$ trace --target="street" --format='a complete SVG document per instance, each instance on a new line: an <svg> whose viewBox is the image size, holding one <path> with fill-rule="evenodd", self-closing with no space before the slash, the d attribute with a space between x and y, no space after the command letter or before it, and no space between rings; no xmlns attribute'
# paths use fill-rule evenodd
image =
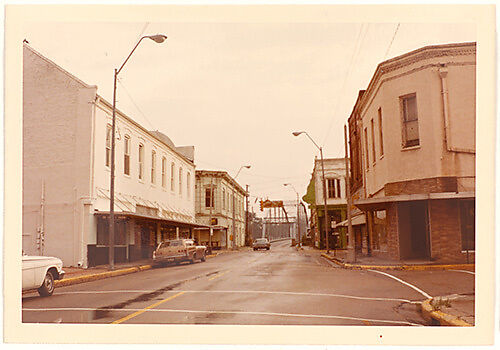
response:
<svg viewBox="0 0 500 350"><path fill-rule="evenodd" d="M339 268L320 256L320 251L307 248L298 252L288 240L274 243L269 251L258 251L246 250L222 254L203 263L174 265L157 268L138 273L70 286L57 288L51 297L41 298L35 292L22 295L22 321L30 323L101 323L130 324L203 324L266 325L310 325L415 326L428 325L419 312L416 304L430 297L474 292L474 273L466 271L387 271L351 270Z"/></svg>

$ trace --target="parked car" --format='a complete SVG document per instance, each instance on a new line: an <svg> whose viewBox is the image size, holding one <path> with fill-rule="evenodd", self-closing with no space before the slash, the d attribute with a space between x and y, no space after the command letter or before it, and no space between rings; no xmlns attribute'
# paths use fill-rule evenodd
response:
<svg viewBox="0 0 500 350"><path fill-rule="evenodd" d="M270 248L270 243L267 238L259 238L258 240L257 238L253 244L253 250L264 249L269 250Z"/></svg>
<svg viewBox="0 0 500 350"><path fill-rule="evenodd" d="M175 240L168 240L160 243L153 253L153 263L159 265L170 262L178 263L186 261L193 264L196 258L203 262L206 260L206 246L199 246L195 245L193 240L189 239L177 239Z"/></svg>
<svg viewBox="0 0 500 350"><path fill-rule="evenodd" d="M63 279L65 273L62 268L63 263L59 258L43 256L30 256L23 253L22 260L22 291L36 289L41 296L49 296L53 294L55 287L55 280L59 280Z"/></svg>

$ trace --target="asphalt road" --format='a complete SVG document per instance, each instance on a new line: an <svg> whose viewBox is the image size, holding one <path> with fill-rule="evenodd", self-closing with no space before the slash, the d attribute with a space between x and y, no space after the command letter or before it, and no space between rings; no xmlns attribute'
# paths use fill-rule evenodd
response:
<svg viewBox="0 0 500 350"><path fill-rule="evenodd" d="M52 297L42 298L35 293L23 294L22 307L22 322L50 323L180 324L344 325L409 326L428 325L420 315L415 303L432 296L473 293L474 283L474 274L460 271L413 271L383 272L341 269L321 257L318 251L307 249L299 251L291 247L289 241L273 243L270 251L255 251L249 250L222 254L203 263L187 264L157 268L133 274L70 286L57 288Z"/></svg>

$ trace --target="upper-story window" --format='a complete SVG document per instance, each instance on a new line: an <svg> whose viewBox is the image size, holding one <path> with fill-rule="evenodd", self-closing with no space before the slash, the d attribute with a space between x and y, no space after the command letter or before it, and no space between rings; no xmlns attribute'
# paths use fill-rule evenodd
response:
<svg viewBox="0 0 500 350"><path fill-rule="evenodd" d="M179 174L178 178L179 182L179 194L182 195L182 190L183 182L182 184L183 174L183 170L181 166L179 169Z"/></svg>
<svg viewBox="0 0 500 350"><path fill-rule="evenodd" d="M340 179L331 178L327 179L328 198L341 198L341 194Z"/></svg>
<svg viewBox="0 0 500 350"><path fill-rule="evenodd" d="M400 97L402 116L402 143L403 147L410 147L419 145L418 115L417 111L416 94L413 94L401 97Z"/></svg>
<svg viewBox="0 0 500 350"><path fill-rule="evenodd" d="M212 187L207 187L205 190L205 207L208 208L213 208L214 206L214 200L213 195L214 195Z"/></svg>
<svg viewBox="0 0 500 350"><path fill-rule="evenodd" d="M125 134L124 141L124 174L126 175L130 175L130 136L126 135Z"/></svg>
<svg viewBox="0 0 500 350"><path fill-rule="evenodd" d="M222 209L224 209L225 211L226 205L226 195L225 188L223 188L222 191Z"/></svg>
<svg viewBox="0 0 500 350"><path fill-rule="evenodd" d="M154 184L156 183L156 153L154 149L151 154L151 183Z"/></svg>
<svg viewBox="0 0 500 350"><path fill-rule="evenodd" d="M138 164L139 174L138 176L141 181L144 177L144 146L143 144L139 144L138 153Z"/></svg>
<svg viewBox="0 0 500 350"><path fill-rule="evenodd" d="M107 125L106 130L106 141L105 160L105 164L108 168L110 166L111 154L111 139L112 127L109 125Z"/></svg>
<svg viewBox="0 0 500 350"><path fill-rule="evenodd" d="M369 154L368 141L368 137L367 128L364 128L364 132L365 148L365 154L366 166L366 170L370 169L369 168Z"/></svg>
<svg viewBox="0 0 500 350"><path fill-rule="evenodd" d="M190 184L191 180L191 176L190 172L187 172L186 181L186 188L187 198L190 198L191 196L191 186Z"/></svg>
<svg viewBox="0 0 500 350"><path fill-rule="evenodd" d="M383 138L383 134L382 115L382 110L380 107L378 110L378 116L379 134L379 142L380 152L380 156L382 156L384 155Z"/></svg>
<svg viewBox="0 0 500 350"><path fill-rule="evenodd" d="M171 179L170 183L171 181L170 187L171 185L171 191L174 191L175 183L175 165L173 161L171 164Z"/></svg>
<svg viewBox="0 0 500 350"><path fill-rule="evenodd" d="M376 161L376 153L374 131L374 121L372 118L370 124L371 130L371 137L372 145L371 143L372 153L372 162L375 163Z"/></svg>
<svg viewBox="0 0 500 350"><path fill-rule="evenodd" d="M161 167L162 175L161 174L162 182L162 187L166 187L166 172L167 162L165 157L162 157L162 163Z"/></svg>

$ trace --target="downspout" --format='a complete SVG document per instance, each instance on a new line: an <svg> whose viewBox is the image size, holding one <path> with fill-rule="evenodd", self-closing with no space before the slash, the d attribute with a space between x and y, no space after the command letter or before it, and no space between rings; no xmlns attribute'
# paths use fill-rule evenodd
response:
<svg viewBox="0 0 500 350"><path fill-rule="evenodd" d="M441 84L442 88L441 93L443 106L444 128L445 133L444 135L444 139L446 146L446 151L452 151L450 146L451 142L450 128L449 121L449 99L447 79L448 71L447 67L443 64L439 69L438 72L441 79Z"/></svg>

